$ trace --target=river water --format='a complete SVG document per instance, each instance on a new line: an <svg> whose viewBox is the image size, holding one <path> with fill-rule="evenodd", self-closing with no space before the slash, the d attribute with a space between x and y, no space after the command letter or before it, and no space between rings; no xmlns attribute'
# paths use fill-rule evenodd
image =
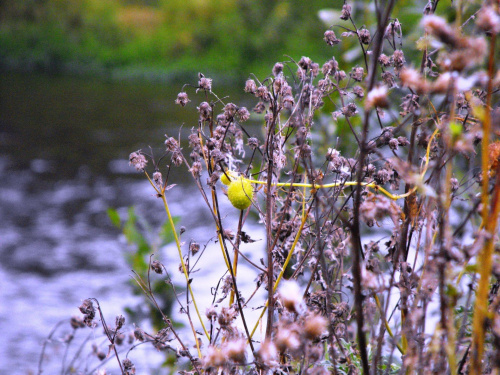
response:
<svg viewBox="0 0 500 375"><path fill-rule="evenodd" d="M125 314L124 308L145 304L142 297L133 295L130 283L132 273L124 255L131 249L117 228L112 227L105 210L111 206L124 215L131 204L152 223L153 232L166 218L162 206L143 176L134 172L127 162L129 152L149 146L162 147L165 133L176 136L182 124L185 132L198 121L194 103L184 111L173 104L180 87L149 83L109 82L83 78L33 75L18 75L2 73L0 84L0 325L3 339L0 348L0 373L19 374L38 374L38 363L43 343L57 323L79 313L78 307L86 297L97 297L110 326L118 314ZM180 218L187 231L182 237L205 243L215 235L207 210L203 210L193 184L183 179L186 174L173 173L170 177L178 186L167 192L172 212ZM224 272L216 246L211 242L204 257L203 270L199 275L201 282L193 282L203 310L211 304L210 288ZM70 331L69 323L63 322L47 347L43 364L44 374L60 373L64 355L64 345L60 342ZM150 348L131 353L131 357L138 365L138 373L155 373L163 357ZM161 249L161 261L178 265L175 248ZM74 352L90 331L77 332L66 361L70 361ZM247 246L248 255L257 261L261 256L262 241ZM242 283L252 286L256 274L242 265ZM89 339L90 344L104 342L101 331L95 330ZM78 359L87 361L85 368L92 369L96 362L87 352ZM259 239L260 233L251 225L248 233ZM241 103L241 95L229 92L236 103ZM235 214L226 204L228 223ZM174 272L173 278L182 284L182 275ZM110 360L107 368L117 370Z"/></svg>

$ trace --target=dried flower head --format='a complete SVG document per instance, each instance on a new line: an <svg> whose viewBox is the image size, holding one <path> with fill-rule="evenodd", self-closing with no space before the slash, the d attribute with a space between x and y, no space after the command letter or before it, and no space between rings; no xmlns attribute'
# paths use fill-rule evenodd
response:
<svg viewBox="0 0 500 375"><path fill-rule="evenodd" d="M95 309L93 305L93 302L89 299L85 299L79 307L79 309L82 314L89 315L95 315Z"/></svg>
<svg viewBox="0 0 500 375"><path fill-rule="evenodd" d="M297 332L291 329L284 327L279 327L278 331L277 331L275 339L275 343L277 348L280 352L284 352L287 350L294 351L299 349L301 342Z"/></svg>
<svg viewBox="0 0 500 375"><path fill-rule="evenodd" d="M448 24L445 19L442 18L433 14L431 15L427 15L423 17L421 23L423 27L426 31L440 40L444 43L453 46L457 46L459 37L457 31Z"/></svg>
<svg viewBox="0 0 500 375"><path fill-rule="evenodd" d="M226 363L227 359L225 354L221 349L212 345L208 347L204 357L203 358L203 366L208 369L209 368L214 368L222 366Z"/></svg>
<svg viewBox="0 0 500 375"><path fill-rule="evenodd" d="M353 93L359 98L363 98L364 96L364 92L362 87L358 86L354 86L353 89Z"/></svg>
<svg viewBox="0 0 500 375"><path fill-rule="evenodd" d="M264 103L261 101L257 103L253 109L254 112L258 114L259 114L263 113L266 109L265 103Z"/></svg>
<svg viewBox="0 0 500 375"><path fill-rule="evenodd" d="M299 313L303 310L302 304L303 300L302 297L302 293L298 284L294 281L287 281L282 283L279 293L280 298L284 307L290 311L295 313Z"/></svg>
<svg viewBox="0 0 500 375"><path fill-rule="evenodd" d="M273 72L274 77L276 77L282 73L283 71L283 64L279 62L273 66L272 74Z"/></svg>
<svg viewBox="0 0 500 375"><path fill-rule="evenodd" d="M357 108L357 106L353 103L349 103L349 104L341 109L342 114L346 117L351 117L358 113Z"/></svg>
<svg viewBox="0 0 500 375"><path fill-rule="evenodd" d="M386 85L387 87L391 88L397 86L395 82L395 76L391 72L387 71L382 74L382 79Z"/></svg>
<svg viewBox="0 0 500 375"><path fill-rule="evenodd" d="M346 78L346 74L345 71L341 70L339 70L334 73L334 78L339 82L345 79Z"/></svg>
<svg viewBox="0 0 500 375"><path fill-rule="evenodd" d="M326 331L328 323L327 319L320 315L313 315L309 316L305 319L304 326L304 333L305 337L311 340L317 339L320 336Z"/></svg>
<svg viewBox="0 0 500 375"><path fill-rule="evenodd" d="M319 80L318 83L318 89L323 92L327 92L333 89L333 85L332 81L328 78L324 78L326 79Z"/></svg>
<svg viewBox="0 0 500 375"><path fill-rule="evenodd" d="M179 149L179 145L176 139L172 137L168 137L169 136L165 135L167 138L166 137L165 143L167 151L174 152L175 152Z"/></svg>
<svg viewBox="0 0 500 375"><path fill-rule="evenodd" d="M190 100L186 92L180 92L179 94L178 92L177 100L176 98L175 103L182 106L183 108Z"/></svg>
<svg viewBox="0 0 500 375"><path fill-rule="evenodd" d="M252 138L248 138L248 146L254 150L255 149L258 147L259 147L259 142L257 138L251 137Z"/></svg>
<svg viewBox="0 0 500 375"><path fill-rule="evenodd" d="M410 113L414 113L420 108L419 99L419 95L409 94L404 97L403 97L401 105L402 111L400 111L400 116L405 116Z"/></svg>
<svg viewBox="0 0 500 375"><path fill-rule="evenodd" d="M163 272L163 267L162 263L157 260L155 260L151 262L151 268L154 272L158 274L162 274Z"/></svg>
<svg viewBox="0 0 500 375"><path fill-rule="evenodd" d="M256 92L255 95L265 102L268 102L271 98L271 96L267 87L268 86L263 85L258 87Z"/></svg>
<svg viewBox="0 0 500 375"><path fill-rule="evenodd" d="M397 150L399 145L399 142L397 138L395 138L391 139L388 143L388 144L391 150Z"/></svg>
<svg viewBox="0 0 500 375"><path fill-rule="evenodd" d="M201 173L203 169L202 163L198 161L194 161L189 171L192 173L193 177L198 178L201 176Z"/></svg>
<svg viewBox="0 0 500 375"><path fill-rule="evenodd" d="M270 367L277 365L278 352L274 343L273 342L269 340L265 340L256 354L261 362L267 366Z"/></svg>
<svg viewBox="0 0 500 375"><path fill-rule="evenodd" d="M354 67L350 73L350 77L356 81L360 82L363 78L364 70L362 67Z"/></svg>
<svg viewBox="0 0 500 375"><path fill-rule="evenodd" d="M410 68L403 68L400 73L400 78L403 85L404 86L408 87L414 91L418 93L424 93L428 91L430 87L426 80L422 77L420 73L414 69Z"/></svg>
<svg viewBox="0 0 500 375"><path fill-rule="evenodd" d="M181 152L177 151L172 154L171 160L173 164L177 167L181 165L182 165L183 161L183 157Z"/></svg>
<svg viewBox="0 0 500 375"><path fill-rule="evenodd" d="M410 142L409 141L406 137L401 136L397 137L397 139L400 147L401 146L403 147L409 145Z"/></svg>
<svg viewBox="0 0 500 375"><path fill-rule="evenodd" d="M337 71L339 66L337 60L336 62L335 58L332 58L332 59L325 62L322 68L322 72L324 76L328 76L333 74Z"/></svg>
<svg viewBox="0 0 500 375"><path fill-rule="evenodd" d="M239 121L243 122L247 121L250 117L250 113L246 107L240 107L237 112L237 115L239 119Z"/></svg>
<svg viewBox="0 0 500 375"><path fill-rule="evenodd" d="M285 98L284 96L283 103L284 107L288 109L292 109L295 104L295 101L293 97L294 96L288 95Z"/></svg>
<svg viewBox="0 0 500 375"><path fill-rule="evenodd" d="M137 171L143 171L147 165L147 161L146 157L142 154L140 150L135 152L134 152L129 155L129 165L135 167Z"/></svg>
<svg viewBox="0 0 500 375"><path fill-rule="evenodd" d="M85 327L85 323L84 322L80 317L74 316L73 316L70 321L71 327L74 329L82 328Z"/></svg>
<svg viewBox="0 0 500 375"><path fill-rule="evenodd" d="M223 347L223 349L228 359L236 363L241 364L246 363L246 348L247 344L245 339L239 339L235 340L227 341Z"/></svg>
<svg viewBox="0 0 500 375"><path fill-rule="evenodd" d="M252 94L256 92L257 88L255 81L252 79L248 79L245 84L245 86L244 91L248 93L252 93Z"/></svg>
<svg viewBox="0 0 500 375"><path fill-rule="evenodd" d="M395 50L391 58L392 63L397 71L399 71L404 65L406 61L404 55L403 51L399 50Z"/></svg>
<svg viewBox="0 0 500 375"><path fill-rule="evenodd" d="M163 188L163 180L161 172L157 171L153 173L153 180L156 187L160 190L164 189Z"/></svg>
<svg viewBox="0 0 500 375"><path fill-rule="evenodd" d="M204 75L200 73L199 74L199 80L198 85L199 89L205 90L210 92L212 87L212 79L204 77Z"/></svg>
<svg viewBox="0 0 500 375"><path fill-rule="evenodd" d="M306 71L311 68L312 61L309 57L303 56L302 56L298 63L299 67L303 69L302 70Z"/></svg>
<svg viewBox="0 0 500 375"><path fill-rule="evenodd" d="M235 115L238 108L237 107L234 103L227 103L224 108L224 115L227 120L232 119Z"/></svg>
<svg viewBox="0 0 500 375"><path fill-rule="evenodd" d="M139 342L144 342L146 339L146 335L144 331L139 327L136 326L133 333L136 340L141 341Z"/></svg>
<svg viewBox="0 0 500 375"><path fill-rule="evenodd" d="M351 16L351 6L347 4L344 4L342 10L341 14L340 19L344 20L348 20Z"/></svg>
<svg viewBox="0 0 500 375"><path fill-rule="evenodd" d="M340 40L336 38L336 36L333 30L327 30L324 34L324 40L329 46L333 46L340 43Z"/></svg>
<svg viewBox="0 0 500 375"><path fill-rule="evenodd" d="M236 318L238 313L234 308L223 307L221 310L220 314L218 316L218 321L219 325L223 328L228 328L231 324ZM230 280L229 278L226 280Z"/></svg>
<svg viewBox="0 0 500 375"><path fill-rule="evenodd" d="M210 119L212 111L212 109L209 103L205 102L202 102L199 107L197 107L198 110L200 115L200 119L203 121L206 121Z"/></svg>
<svg viewBox="0 0 500 375"><path fill-rule="evenodd" d="M371 39L371 35L369 30L365 28L358 30L358 36L361 43L367 45L369 44Z"/></svg>
<svg viewBox="0 0 500 375"><path fill-rule="evenodd" d="M118 330L122 328L124 326L125 322L125 317L122 315L120 315L116 317L115 322L115 329Z"/></svg>
<svg viewBox="0 0 500 375"><path fill-rule="evenodd" d="M367 95L365 102L365 109L370 109L375 107L386 108L388 107L388 88L383 85L376 87L370 91Z"/></svg>
<svg viewBox="0 0 500 375"><path fill-rule="evenodd" d="M215 320L217 317L217 313L215 307L213 305L206 309L206 310L205 314L207 318L211 321Z"/></svg>
<svg viewBox="0 0 500 375"><path fill-rule="evenodd" d="M381 66L386 67L390 66L391 64L391 58L386 55L382 53L380 55L378 60Z"/></svg>
<svg viewBox="0 0 500 375"><path fill-rule="evenodd" d="M481 29L486 32L494 34L498 34L500 31L500 17L497 10L493 6L489 5L484 7L480 11L477 16L476 25Z"/></svg>

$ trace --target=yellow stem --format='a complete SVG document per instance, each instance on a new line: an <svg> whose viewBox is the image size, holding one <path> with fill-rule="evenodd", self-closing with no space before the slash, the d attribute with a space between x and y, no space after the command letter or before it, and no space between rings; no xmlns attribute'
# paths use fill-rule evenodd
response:
<svg viewBox="0 0 500 375"><path fill-rule="evenodd" d="M381 317L382 318L387 331L389 334L391 338L395 339L394 335L383 313L383 310L379 299L377 294L374 294L374 298L378 307L380 311ZM397 342L396 345L401 354L405 355L405 351Z"/></svg>
<svg viewBox="0 0 500 375"><path fill-rule="evenodd" d="M471 360L471 374L476 375L482 373L482 359L484 352L485 331L488 303L488 295L490 284L490 279L492 268L492 258L494 250L494 244L493 239L496 229L498 217L490 217L488 204L489 200L489 142L491 123L491 111L494 70L494 59L496 36L493 32L490 38L490 48L488 68L489 77L487 90L486 107L483 125L482 150L482 192L481 196L482 208L482 219L485 224L486 230L491 237L487 238L478 258L480 278L476 294L476 298L473 319L472 349Z"/></svg>
<svg viewBox="0 0 500 375"><path fill-rule="evenodd" d="M165 208L172 230L177 247L179 256L180 257L182 269L186 279L187 286L197 314L204 331L207 338L210 339L210 336L207 331L204 324L198 309L194 295L192 290L188 272L183 258L182 253L180 242L176 232L175 224L174 224L165 195L166 194L162 194L162 198Z"/></svg>
<svg viewBox="0 0 500 375"><path fill-rule="evenodd" d="M328 188L352 186L358 186L358 181L342 181L340 182L336 182L325 184L294 183L288 182L271 184L272 186L281 187L299 187L319 189ZM418 187L414 187L404 194L393 194L381 186L376 184L375 182L361 182L361 186L366 186L382 193L392 200L397 200L408 197L416 191ZM431 144L440 129L436 128L429 140L426 153L426 161L420 176L423 179L427 171L429 164ZM247 179L250 183L263 185L268 183L266 181Z"/></svg>
<svg viewBox="0 0 500 375"><path fill-rule="evenodd" d="M290 261L295 249L306 221L307 217L312 206L310 206L306 214L304 209L301 224L296 235L288 255L284 263L281 271L277 278L273 287L273 294L277 289L279 284ZM250 339L252 338L260 322L268 307L267 301L252 331L250 335ZM304 195L304 201L305 199L305 193ZM272 266L271 264L267 267ZM306 187L308 186L303 186Z"/></svg>
<svg viewBox="0 0 500 375"><path fill-rule="evenodd" d="M145 175L152 186L155 190L162 198L171 227L175 240L179 254L184 275L185 275L188 288L196 311L201 324L208 339L210 338L202 320L190 285L189 278L185 264L182 255L180 243L177 235L175 225L169 209L168 204L165 197L165 189L159 190L151 179L148 173L145 171ZM202 357L200 348L195 329L191 322L190 322L196 344L197 349L199 357Z"/></svg>

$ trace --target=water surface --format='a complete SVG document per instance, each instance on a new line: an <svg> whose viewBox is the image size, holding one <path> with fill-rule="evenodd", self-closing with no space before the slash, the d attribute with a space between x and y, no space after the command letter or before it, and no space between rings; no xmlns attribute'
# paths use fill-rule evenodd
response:
<svg viewBox="0 0 500 375"><path fill-rule="evenodd" d="M177 137L180 127L185 134L197 121L195 94L189 108L178 108L173 102L180 87L151 83L107 82L85 78L31 75L3 74L0 81L0 323L4 341L0 348L0 373L21 374L36 373L41 346L51 330L59 321L80 313L77 308L83 299L89 297L98 298L109 322L113 322L116 315L124 313L124 307L142 303L143 299L132 295L130 285L131 271L123 256L130 248L106 216L106 208L113 207L125 214L127 206L133 205L152 223L153 229L165 219L165 213L144 177L127 165L129 152L151 145L157 154L161 156L165 132ZM174 215L181 215L181 224L188 228L184 238L207 242L214 234L208 225L210 218L184 174L174 172L170 178L179 186L168 192ZM222 276L219 253L208 247L206 261L212 271L201 287L201 304L210 304L211 297L206 282ZM58 373L62 361L63 347L49 346L44 373ZM155 352L141 355L143 362L158 363ZM166 248L163 260L178 262L175 252ZM230 95L238 104L242 97L225 88L218 95ZM70 330L65 323L56 341ZM100 331L94 334L91 340L102 340ZM246 278L250 284L255 276L252 271ZM259 253L249 249L258 260ZM182 283L182 274L174 277ZM147 366L137 373L146 373Z"/></svg>

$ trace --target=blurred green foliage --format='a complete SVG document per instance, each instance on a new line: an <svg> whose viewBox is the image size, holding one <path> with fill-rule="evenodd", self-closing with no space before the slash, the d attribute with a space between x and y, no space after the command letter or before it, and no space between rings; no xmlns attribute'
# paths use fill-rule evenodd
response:
<svg viewBox="0 0 500 375"><path fill-rule="evenodd" d="M148 76L154 78L160 75L183 80L194 72L200 71L230 80L254 73L259 76L267 76L274 62L289 60L286 55L298 60L302 56L308 56L321 64L333 55L351 67L356 64L363 65L362 53L354 36L343 38L342 43L332 49L321 41L325 29L330 25L339 36L347 27L352 29L350 22L338 19L343 1L337 0L75 0L0 0L0 64L9 68L36 70L113 73L119 76ZM427 0L409 0L397 3L393 15L399 19L403 27L404 43L415 43L421 34L418 23ZM374 32L374 3L368 0L349 1L358 28L364 25ZM448 18L455 18L454 6L449 4L437 10ZM319 12L330 8L330 18L319 17ZM416 52L415 56L406 56L407 60L419 65ZM467 4L462 5L465 19L470 10Z"/></svg>
<svg viewBox="0 0 500 375"><path fill-rule="evenodd" d="M74 69L90 70L129 69L162 69L177 73L198 71L202 62L204 71L213 71L232 77L261 69L284 57L285 53L300 58L301 54L309 54L311 58L326 57L330 52L320 41L325 28L317 18L318 10L331 5L332 1L322 0L305 1L299 0L278 1L274 0L90 0L26 0L4 1L0 2L0 57L4 65L35 70L61 70L69 65Z"/></svg>
<svg viewBox="0 0 500 375"><path fill-rule="evenodd" d="M162 225L158 233L153 233L151 226L142 216L138 215L133 206L129 207L127 213L126 217L121 217L117 210L110 208L107 211L108 216L112 223L114 225L122 231L127 241L134 249L124 254L126 259L131 268L143 281L147 283L149 274L151 282L151 289L160 308L166 316L171 317L172 309L175 299L175 295L173 289L168 283L168 276L159 276L149 269L150 265L150 258L154 252L156 255L153 260L158 257L161 248L169 243L174 242L174 237L170 225L167 221ZM150 303L144 292L136 282L132 281L134 294L144 297L144 305L126 308L127 313L134 321L138 322L146 319L150 321L156 330L163 328L164 324L161 313ZM179 223L179 217L173 217L174 223ZM181 324L173 321L174 326L178 327ZM183 287L176 287L179 291L183 291ZM143 312L147 311L146 316ZM144 306L148 306L145 310Z"/></svg>

